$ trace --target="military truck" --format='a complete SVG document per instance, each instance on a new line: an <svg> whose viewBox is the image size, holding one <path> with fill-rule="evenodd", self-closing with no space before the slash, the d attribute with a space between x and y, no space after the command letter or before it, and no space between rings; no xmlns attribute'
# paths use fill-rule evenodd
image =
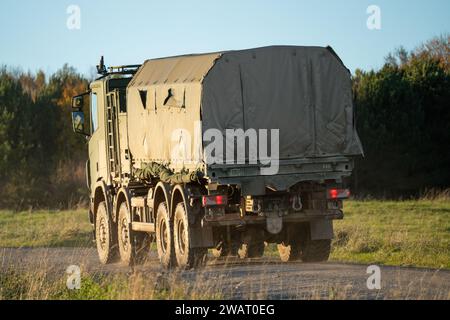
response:
<svg viewBox="0 0 450 320"><path fill-rule="evenodd" d="M362 154L362 147L355 129L350 73L331 47L273 46L254 49L178 56L148 60L139 65L106 68L102 59L97 67L100 77L90 84L89 91L72 99L74 131L87 137L89 157L86 166L87 185L90 191L89 219L93 227L100 262L107 264L118 259L127 264L137 263L148 255L151 242L155 242L159 259L164 267L192 268L203 264L210 248L215 257L235 255L243 259L261 257L268 243L276 243L282 261L326 261L329 257L334 219L343 219L343 199L350 197L344 179L351 175L354 157Z"/></svg>

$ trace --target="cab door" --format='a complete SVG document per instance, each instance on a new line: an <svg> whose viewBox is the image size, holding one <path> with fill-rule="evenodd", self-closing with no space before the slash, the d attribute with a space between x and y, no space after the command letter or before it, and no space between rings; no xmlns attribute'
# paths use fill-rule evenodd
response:
<svg viewBox="0 0 450 320"><path fill-rule="evenodd" d="M93 190L94 185L97 181L102 180L109 184L106 156L105 131L105 122L104 90L103 82L99 81L92 84L91 85L90 103L91 135L88 146L89 152L89 162L91 182L91 190Z"/></svg>

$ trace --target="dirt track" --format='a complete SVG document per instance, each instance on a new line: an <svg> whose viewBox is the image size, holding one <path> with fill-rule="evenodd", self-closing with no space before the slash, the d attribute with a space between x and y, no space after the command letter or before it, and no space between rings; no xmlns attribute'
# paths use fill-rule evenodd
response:
<svg viewBox="0 0 450 320"><path fill-rule="evenodd" d="M156 280L171 277L176 277L196 290L206 290L210 292L220 292L223 298L248 299L312 299L327 299L331 298L364 299L450 299L450 271L427 269L393 267L381 266L381 290L367 290L366 281L369 276L366 265L334 263L307 264L299 262L285 264L274 258L264 258L241 262L236 259L220 260L210 259L207 266L202 269L165 274L161 268L153 252L146 264L134 268L135 271L155 276ZM47 268L52 272L64 274L67 267L72 264L79 265L83 272L96 273L129 273L131 269L119 263L105 266L99 264L94 248L49 248L27 249L0 248L0 272L12 266L29 270L37 268Z"/></svg>

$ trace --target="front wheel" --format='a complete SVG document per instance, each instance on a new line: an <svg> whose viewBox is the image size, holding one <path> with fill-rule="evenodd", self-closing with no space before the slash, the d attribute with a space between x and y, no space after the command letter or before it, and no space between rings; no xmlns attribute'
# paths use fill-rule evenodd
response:
<svg viewBox="0 0 450 320"><path fill-rule="evenodd" d="M106 204L103 200L98 206L96 214L95 228L96 242L97 250L100 262L103 264L108 264L112 262L116 259L117 255L117 240L116 233L114 229L114 225L107 212L106 208Z"/></svg>
<svg viewBox="0 0 450 320"><path fill-rule="evenodd" d="M205 248L191 248L189 240L190 238L190 231L188 217L184 203L178 203L175 210L174 219L174 244L176 260L179 268L184 269L190 269L198 266L202 264L206 261L207 249Z"/></svg>

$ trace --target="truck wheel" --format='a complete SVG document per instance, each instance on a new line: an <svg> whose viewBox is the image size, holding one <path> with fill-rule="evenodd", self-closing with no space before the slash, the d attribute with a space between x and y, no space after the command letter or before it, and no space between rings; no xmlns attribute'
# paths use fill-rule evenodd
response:
<svg viewBox="0 0 450 320"><path fill-rule="evenodd" d="M189 244L190 235L190 231L188 219L187 214L184 203L178 203L175 210L174 219L174 243L176 260L179 268L184 269L190 269L196 267L200 265L206 261L207 249L205 248L190 248L190 242Z"/></svg>
<svg viewBox="0 0 450 320"><path fill-rule="evenodd" d="M298 260L300 257L300 250L301 252L300 244L297 242L292 242L288 243L288 244L283 242L277 245L279 255L282 261L285 262Z"/></svg>
<svg viewBox="0 0 450 320"><path fill-rule="evenodd" d="M303 242L301 252L301 257L302 261L307 262L318 262L327 261L329 257L331 249L331 239L324 239L322 240L307 240Z"/></svg>
<svg viewBox="0 0 450 320"><path fill-rule="evenodd" d="M239 258L243 259L250 258L255 258L262 257L264 253L265 245L263 241L260 241L256 242L251 242L247 243L247 242L242 243L239 249L238 250L238 254Z"/></svg>
<svg viewBox="0 0 450 320"><path fill-rule="evenodd" d="M117 242L116 233L113 227L113 223L107 213L106 206L104 201L98 205L96 216L95 230L96 238L96 243L99 259L102 264L108 264L114 261L117 256Z"/></svg>
<svg viewBox="0 0 450 320"><path fill-rule="evenodd" d="M166 201L159 204L157 211L156 224L156 242L158 255L160 262L164 268L169 268L175 266L175 255L173 241L173 230L172 226L170 222L169 213L167 208Z"/></svg>
<svg viewBox="0 0 450 320"><path fill-rule="evenodd" d="M118 240L119 250L121 261L130 266L137 263L142 263L145 259L148 253L148 246L147 237L145 233L137 232L133 232L130 227L130 216L127 204L124 201L119 208L118 221Z"/></svg>

